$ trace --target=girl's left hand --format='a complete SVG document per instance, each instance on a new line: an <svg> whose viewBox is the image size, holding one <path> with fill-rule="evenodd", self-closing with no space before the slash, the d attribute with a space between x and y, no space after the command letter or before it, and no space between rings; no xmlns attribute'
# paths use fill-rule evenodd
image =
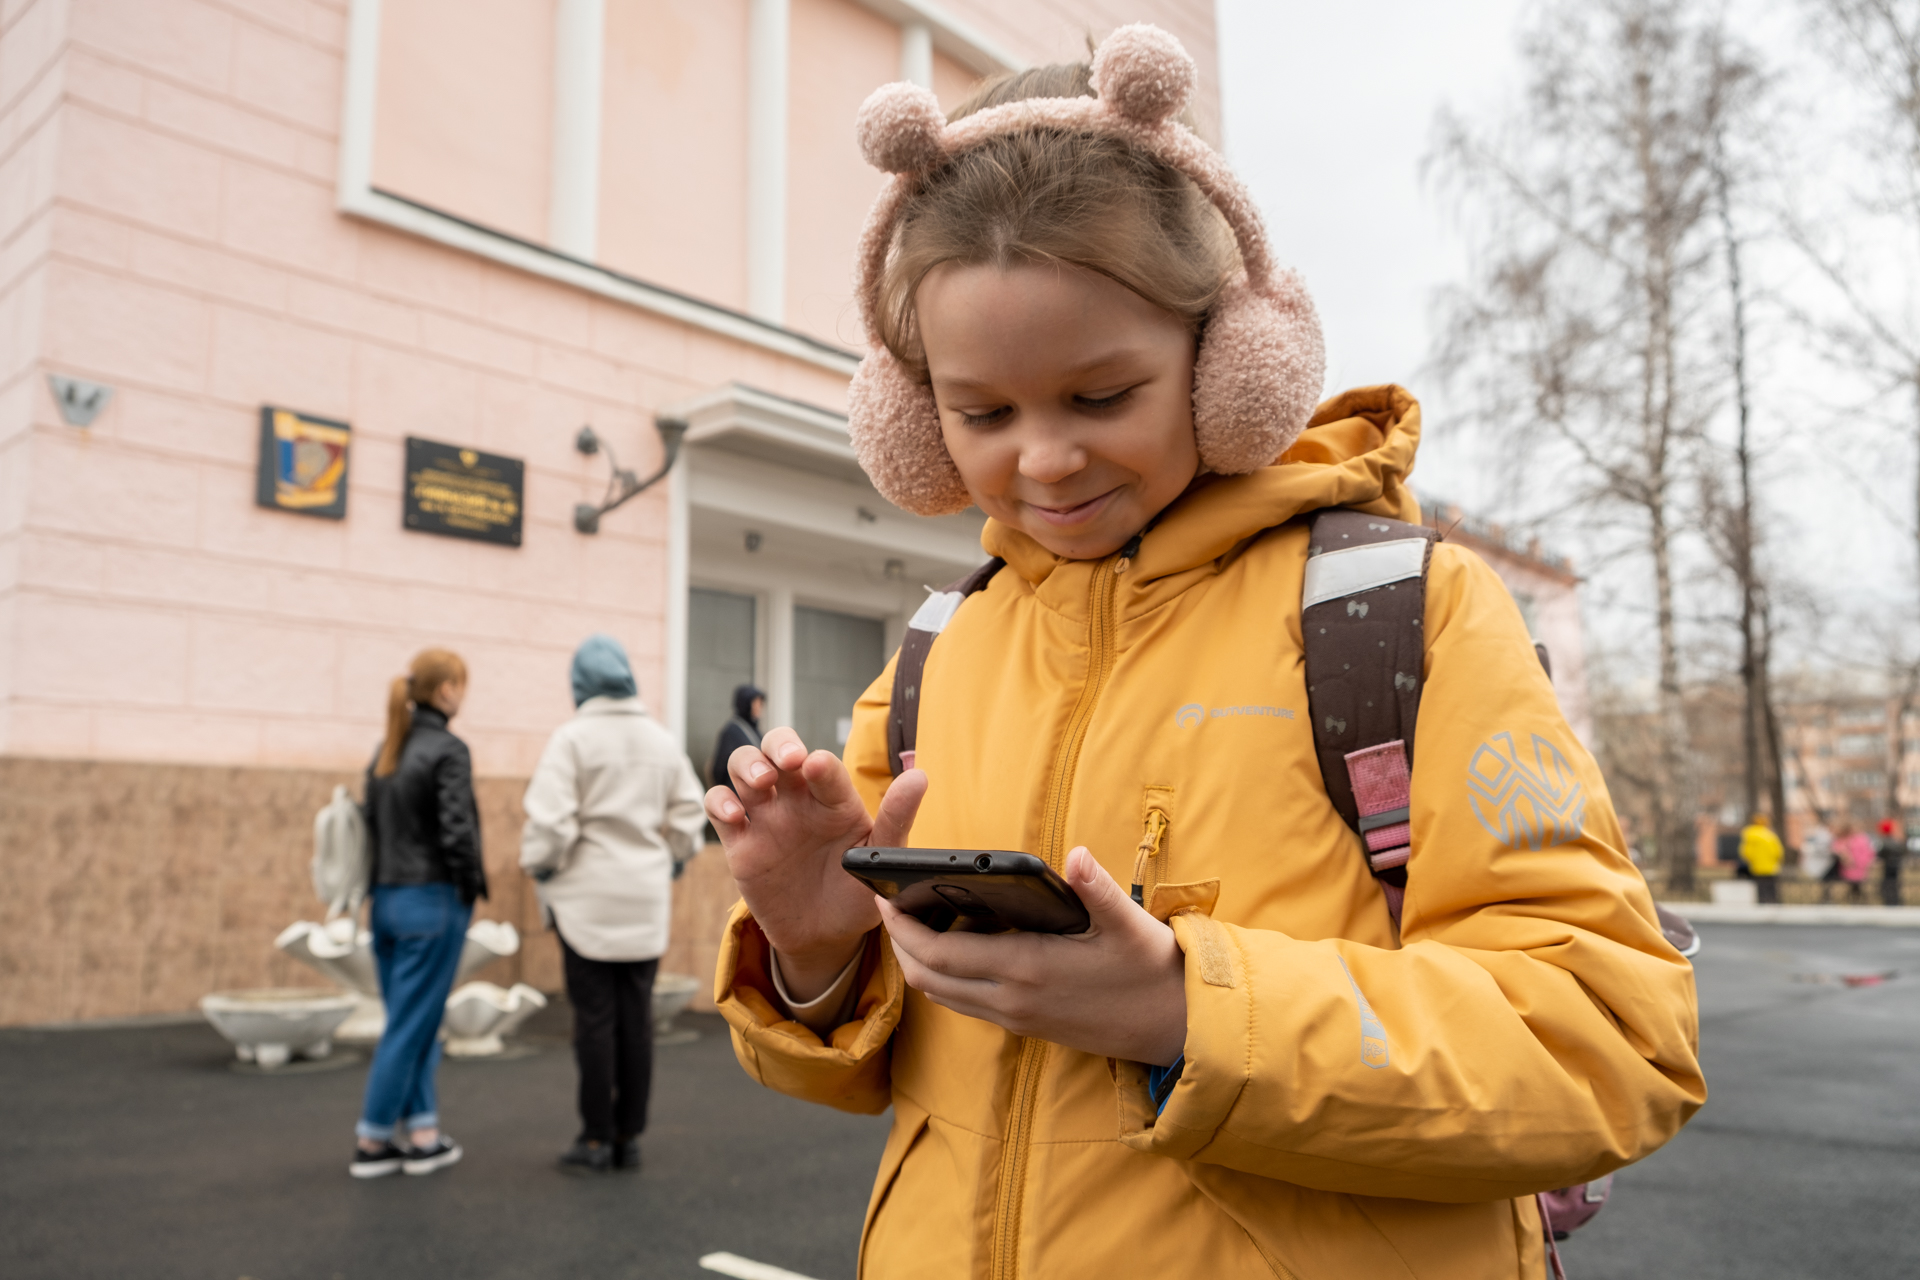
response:
<svg viewBox="0 0 1920 1280"><path fill-rule="evenodd" d="M1171 1065L1183 1051L1186 1028L1183 957L1171 929L1148 914L1103 869L1084 846L1069 852L1063 874L1088 910L1092 926L1079 935L937 933L883 899L876 899L906 981L942 1007L996 1024L1019 1036L1037 1038L1100 1056L1161 1066Z"/></svg>

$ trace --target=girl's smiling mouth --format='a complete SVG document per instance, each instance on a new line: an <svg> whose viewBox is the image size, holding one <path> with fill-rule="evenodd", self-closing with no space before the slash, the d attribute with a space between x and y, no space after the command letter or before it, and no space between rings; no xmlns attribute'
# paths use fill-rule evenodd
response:
<svg viewBox="0 0 1920 1280"><path fill-rule="evenodd" d="M1031 503L1026 504L1029 510L1048 524L1058 527L1065 527L1082 523L1098 516L1120 490L1115 488L1082 503L1065 507L1052 507Z"/></svg>

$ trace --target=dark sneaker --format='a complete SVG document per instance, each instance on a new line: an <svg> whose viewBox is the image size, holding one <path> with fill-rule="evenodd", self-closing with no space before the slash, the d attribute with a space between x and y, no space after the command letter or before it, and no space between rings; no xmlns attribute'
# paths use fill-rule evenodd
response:
<svg viewBox="0 0 1920 1280"><path fill-rule="evenodd" d="M406 1174L416 1176L426 1175L456 1163L461 1159L463 1152L461 1147L443 1135L429 1148L408 1150L402 1167Z"/></svg>
<svg viewBox="0 0 1920 1280"><path fill-rule="evenodd" d="M640 1144L637 1137L620 1141L613 1147L613 1164L616 1169L626 1172L637 1172L641 1166Z"/></svg>
<svg viewBox="0 0 1920 1280"><path fill-rule="evenodd" d="M407 1154L389 1142L374 1151L369 1151L357 1146L349 1170L351 1176L358 1179L367 1179L387 1176L400 1171Z"/></svg>
<svg viewBox="0 0 1920 1280"><path fill-rule="evenodd" d="M605 1173L610 1171L613 1165L613 1148L609 1144L579 1139L559 1158L559 1166L563 1171L573 1173Z"/></svg>

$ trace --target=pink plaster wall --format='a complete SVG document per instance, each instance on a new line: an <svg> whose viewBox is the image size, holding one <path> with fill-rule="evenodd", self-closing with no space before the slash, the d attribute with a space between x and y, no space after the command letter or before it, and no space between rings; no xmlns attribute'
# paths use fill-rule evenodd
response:
<svg viewBox="0 0 1920 1280"><path fill-rule="evenodd" d="M786 305L789 325L856 349L865 344L851 290L854 253L863 220L881 185L882 176L865 162L856 145L852 125L861 103L877 86L900 79L900 28L848 0L791 0L788 128L790 144Z"/></svg>
<svg viewBox="0 0 1920 1280"><path fill-rule="evenodd" d="M843 378L338 214L334 206L347 0L0 0L0 750L10 754L327 767L357 766L377 738L383 686L420 646L448 643L470 658L475 682L463 724L484 773L525 774L550 728L567 714L565 658L583 633L604 628L627 640L648 696L659 702L664 663L664 494L647 495L589 539L570 529L571 505L594 492L605 464L572 451L572 433L590 419L634 466L651 462L653 408L734 379L829 406L844 399ZM744 294L744 0L641 0L610 6L603 230L614 263L733 306ZM544 229L553 0L386 0L376 180L461 214L536 238ZM875 184L851 143L851 115L871 86L898 76L898 31L849 0L793 0L790 298L800 326L851 343L846 281L854 237ZM519 551L407 533L399 527L402 439L412 433L519 456L528 461L526 541ZM349 518L331 523L253 506L257 409L265 401L350 421L356 430ZM1095 3L956 0L953 9L1029 58L1073 57L1124 15ZM50 368L112 383L116 398L91 430L62 425L42 376ZM1144 6L1187 38L1204 68L1202 117L1214 112L1211 7L1187 0ZM939 57L940 92L957 98L969 77Z"/></svg>
<svg viewBox="0 0 1920 1280"><path fill-rule="evenodd" d="M746 5L743 0L624 0L607 6L599 243L601 262L620 271L738 309L746 307L746 156L747 138Z"/></svg>
<svg viewBox="0 0 1920 1280"><path fill-rule="evenodd" d="M382 0L374 185L539 243L545 239L548 219L548 175L551 154L555 0Z"/></svg>
<svg viewBox="0 0 1920 1280"><path fill-rule="evenodd" d="M469 658L474 684L460 723L483 773L525 775L552 727L568 715L566 657L585 633L607 629L628 643L646 695L659 702L664 668L664 493L637 499L590 539L571 530L571 505L597 491L606 463L573 452L572 433L590 419L636 467L653 463L652 409L735 378L828 405L843 398L843 379L335 213L333 189L345 3L296 0L245 8L211 0L75 0L44 128L58 136L39 220L41 245L5 294L42 366L112 382L116 398L90 430L63 426L39 372L13 380L18 414L5 448L0 634L6 637L6 754L340 767L362 763L378 735L384 685L420 646L447 643ZM402 437L411 433L524 457L528 465L525 545L517 550L403 532L399 513ZM355 427L349 518L333 523L253 506L258 406L265 401L346 419Z"/></svg>

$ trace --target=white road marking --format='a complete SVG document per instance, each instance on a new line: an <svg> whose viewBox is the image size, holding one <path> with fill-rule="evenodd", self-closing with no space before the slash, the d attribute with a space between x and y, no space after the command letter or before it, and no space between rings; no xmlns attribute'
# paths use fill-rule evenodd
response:
<svg viewBox="0 0 1920 1280"><path fill-rule="evenodd" d="M699 1258L699 1267L741 1280L810 1280L810 1278L773 1265L754 1261L724 1252L717 1252Z"/></svg>

